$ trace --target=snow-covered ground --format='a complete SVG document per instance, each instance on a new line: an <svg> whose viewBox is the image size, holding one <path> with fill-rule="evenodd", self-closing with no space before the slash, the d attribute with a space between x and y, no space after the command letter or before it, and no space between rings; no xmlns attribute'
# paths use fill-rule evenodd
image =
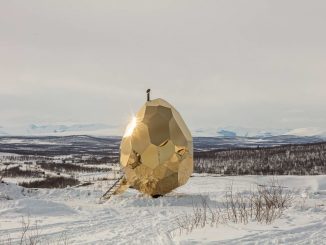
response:
<svg viewBox="0 0 326 245"><path fill-rule="evenodd" d="M225 177L197 175L190 179L186 185L163 197L154 199L142 195L131 188L121 195L113 197L105 203L100 203L99 198L111 183L98 181L93 185L76 188L27 190L13 184L0 183L0 244L10 240L12 244L19 243L22 233L22 220L26 223L29 218L30 226L27 236L37 234L44 243L87 244L232 244L326 244L326 176L281 176L277 177L280 184L294 191L295 199L293 206L288 209L281 218L269 225L252 222L246 224L220 224L216 227L207 226L189 233L184 232L180 234L177 228L176 217L193 210L193 203L204 197L213 205L221 201L228 186L233 183L233 189L240 192L248 190L257 183L266 184L271 178L267 176L247 176Z"/></svg>

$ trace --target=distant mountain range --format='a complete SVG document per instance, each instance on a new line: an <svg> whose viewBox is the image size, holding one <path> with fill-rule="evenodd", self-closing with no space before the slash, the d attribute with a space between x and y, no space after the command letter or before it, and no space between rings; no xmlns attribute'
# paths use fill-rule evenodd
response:
<svg viewBox="0 0 326 245"><path fill-rule="evenodd" d="M326 138L326 130L318 128L308 128L286 129L258 129L254 128L236 127L221 127L219 128L201 129L193 131L193 135L207 137L207 136L214 137L212 136L221 137L225 137L229 138L236 137L244 137L263 138L275 136L296 136L303 137L310 136L308 137L314 136L319 137Z"/></svg>
<svg viewBox="0 0 326 245"><path fill-rule="evenodd" d="M20 127L19 126L13 127L0 127L0 136L58 136L79 135L103 136L118 135L117 131L118 127L104 124L53 124L41 125L31 124L31 125Z"/></svg>
<svg viewBox="0 0 326 245"><path fill-rule="evenodd" d="M123 127L112 125L102 124L98 124L93 124L33 124L21 127L0 127L0 136L56 136L79 135L104 136L118 136L123 134ZM223 137L227 138L244 137L263 138L275 136L289 135L302 137L309 136L314 136L324 138L326 138L326 130L318 128L308 128L286 129L262 129L239 127L234 127L228 126L225 127L197 129L192 131L193 136L202 137Z"/></svg>
<svg viewBox="0 0 326 245"><path fill-rule="evenodd" d="M206 130L195 131L195 135L198 131L198 136L209 136L213 135L223 137L260 137L258 138L264 137L277 136L286 134L286 133L290 131L286 129L272 129L266 130L253 128L237 127L233 127L230 126L226 127L220 127L216 129L213 128L211 129Z"/></svg>

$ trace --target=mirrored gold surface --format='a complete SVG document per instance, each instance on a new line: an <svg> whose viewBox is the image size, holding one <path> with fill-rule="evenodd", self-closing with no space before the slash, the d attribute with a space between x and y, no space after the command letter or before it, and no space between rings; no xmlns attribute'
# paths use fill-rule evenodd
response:
<svg viewBox="0 0 326 245"><path fill-rule="evenodd" d="M139 111L128 126L121 142L120 149L120 161L128 185L132 186L142 192L152 196L163 195L180 186L186 183L193 171L193 146L191 133L180 115L171 104L162 99L156 99L147 102Z"/></svg>

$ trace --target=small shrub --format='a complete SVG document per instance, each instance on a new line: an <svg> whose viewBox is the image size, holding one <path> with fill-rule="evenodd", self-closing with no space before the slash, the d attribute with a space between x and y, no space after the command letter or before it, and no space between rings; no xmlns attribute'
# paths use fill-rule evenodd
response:
<svg viewBox="0 0 326 245"><path fill-rule="evenodd" d="M56 237L53 239L49 239L51 238L46 235L42 235L42 229L41 231L39 227L36 219L34 222L31 221L30 216L25 217L27 218L22 217L21 226L21 233L18 241L16 238L15 240L8 234L2 237L0 235L0 244L7 244L9 245L14 244L25 245L50 244L65 245L70 244L69 240L68 239L67 232L65 232L59 233L60 237Z"/></svg>
<svg viewBox="0 0 326 245"><path fill-rule="evenodd" d="M207 225L216 226L219 224L223 224L231 222L234 223L241 223L246 224L251 221L268 224L272 223L276 219L280 217L286 209L292 205L293 197L293 193L280 185L274 180L272 180L269 185L257 185L255 191L253 191L242 193L237 193L233 191L232 184L228 189L225 194L221 207L217 207L211 208L207 199L202 197L200 203L193 203L193 209L192 213L184 213L176 218L177 229L182 233L183 231L190 232L194 229L199 227L203 228Z"/></svg>

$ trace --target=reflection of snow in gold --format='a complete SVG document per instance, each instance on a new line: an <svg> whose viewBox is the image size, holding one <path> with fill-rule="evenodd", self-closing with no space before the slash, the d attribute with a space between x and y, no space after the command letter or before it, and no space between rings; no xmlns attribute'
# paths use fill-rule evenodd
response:
<svg viewBox="0 0 326 245"><path fill-rule="evenodd" d="M120 148L120 162L128 184L142 192L153 196L165 194L187 182L193 170L193 147L191 134L185 123L178 112L167 102L162 99L157 99L146 102L129 124L123 137Z"/></svg>
<svg viewBox="0 0 326 245"><path fill-rule="evenodd" d="M134 116L128 125L125 132L124 137L128 137L128 136L132 135L133 131L135 128L137 124L137 118L135 117Z"/></svg>

